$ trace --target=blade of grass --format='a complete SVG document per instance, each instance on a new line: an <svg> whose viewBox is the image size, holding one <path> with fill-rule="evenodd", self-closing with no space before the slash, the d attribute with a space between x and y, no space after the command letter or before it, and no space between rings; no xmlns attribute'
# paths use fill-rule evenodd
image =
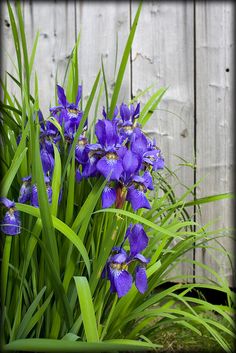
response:
<svg viewBox="0 0 236 353"><path fill-rule="evenodd" d="M81 313L87 342L98 342L99 340L98 332L97 330L97 326L93 303L89 286L88 282L86 277L78 276L74 276L74 278L77 290L80 306Z"/></svg>

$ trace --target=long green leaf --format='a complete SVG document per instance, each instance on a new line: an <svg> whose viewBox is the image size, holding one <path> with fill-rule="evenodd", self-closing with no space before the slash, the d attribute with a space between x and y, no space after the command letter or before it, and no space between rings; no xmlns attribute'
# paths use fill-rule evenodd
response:
<svg viewBox="0 0 236 353"><path fill-rule="evenodd" d="M93 303L89 286L88 282L86 277L79 276L74 276L74 278L76 285L79 300L82 318L87 342L98 342L99 340L98 332L97 330L97 326Z"/></svg>
<svg viewBox="0 0 236 353"><path fill-rule="evenodd" d="M56 217L52 216L52 222L54 227L65 236L69 239L78 250L82 257L84 261L88 271L89 274L90 272L90 263L87 251L83 244L81 240L72 229ZM16 207L19 211L24 212L38 218L40 218L40 214L38 209L32 206L19 203L16 203Z"/></svg>
<svg viewBox="0 0 236 353"><path fill-rule="evenodd" d="M16 339L20 338L25 336L25 331L26 331L30 321L39 303L42 298L43 294L45 293L46 287L43 287L41 291L38 294L28 309L22 320L17 332L16 337Z"/></svg>
<svg viewBox="0 0 236 353"><path fill-rule="evenodd" d="M144 342L132 340L112 340L108 341L91 343L92 342L70 341L64 340L42 339L22 339L13 341L3 347L5 351L17 351L30 352L34 351L41 352L81 352L91 352L89 353L95 352L99 353L103 352L107 352L109 353L117 351L121 352L134 351L141 351L146 352L150 350L153 350L158 347L162 347L159 345L151 344Z"/></svg>
<svg viewBox="0 0 236 353"><path fill-rule="evenodd" d="M112 119L117 102L121 85L122 83L125 70L127 64L135 33L140 14L142 6L142 2L140 2L139 6L136 13L131 29L129 35L125 48L121 62L117 76L113 93L109 112L108 116L111 120Z"/></svg>

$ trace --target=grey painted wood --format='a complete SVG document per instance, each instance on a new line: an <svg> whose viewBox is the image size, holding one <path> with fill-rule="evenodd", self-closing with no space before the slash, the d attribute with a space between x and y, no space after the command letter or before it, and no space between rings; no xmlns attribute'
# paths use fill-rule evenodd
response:
<svg viewBox="0 0 236 353"><path fill-rule="evenodd" d="M194 162L194 128L196 129L197 163L196 179L207 175L197 190L197 197L226 192L232 190L232 106L233 98L232 93L233 67L232 63L233 37L233 5L228 2L197 2L195 16L196 43L194 39L194 4L190 2L158 2L144 1L132 51L132 62L128 65L118 102L128 101L132 90L134 96L151 84L156 84L154 88L140 100L142 107L153 91L164 86L169 88L161 104L146 127L146 131L155 136L165 158L166 165L177 171L178 177L184 185L189 186L194 183L194 170L188 167L179 167L178 155L189 162ZM118 65L121 59L130 28L130 18L134 16L138 3L121 2L57 1L51 2L25 1L22 6L26 26L27 44L32 50L33 39L38 29L40 34L35 64L38 76L40 101L42 111L46 117L50 103L54 104L55 75L58 67L58 82L62 85L63 75L71 51L80 30L81 38L79 53L80 79L83 84L83 96L87 98L101 63L101 55L103 55L110 97L114 81L114 65L116 53L116 32L118 36ZM212 219L218 219L215 228L232 225L230 210L232 206L228 200L203 207L200 222L205 223ZM3 66L11 72L15 72L6 52L14 59L14 49L6 6L4 2L1 13L1 25L3 36ZM217 255L218 265L205 250L199 250L195 254L191 253L186 256L202 261L214 267L217 272L225 274L231 283L231 269L224 257L213 250L213 256ZM172 275L182 274L191 275L194 268L183 263ZM219 242L228 249L232 248L232 242L225 237ZM9 79L9 87L14 93L18 92ZM203 275L207 273L196 268L196 275ZM179 186L176 189L179 196L185 188ZM196 53L196 77L194 73L194 57ZM196 110L196 126L194 127L194 107ZM105 102L104 97L100 105L100 111ZM177 184L176 180L172 179L172 185ZM197 87L194 92L194 79Z"/></svg>
<svg viewBox="0 0 236 353"><path fill-rule="evenodd" d="M153 115L146 127L146 130L156 137L157 142L162 151L167 166L176 171L182 183L188 186L193 184L194 176L193 169L186 167L179 168L178 164L181 162L176 156L180 156L189 162L193 162L194 152L194 121L193 117L194 107L194 88L193 25L193 4L190 2L144 2L139 23L137 29L132 52L132 72L133 94L135 95L142 90L154 83L156 90L161 87L169 87L157 111ZM192 266L183 261L180 265L171 275L183 274L187 276L192 275ZM153 88L152 91L140 100L144 105L151 93L155 93ZM179 195L183 192L184 188L179 186L175 189ZM132 7L132 13L134 17L137 6L137 2ZM193 253L189 252L185 257L192 259ZM177 183L176 179L172 179L173 184ZM173 241L174 246L177 241Z"/></svg>
<svg viewBox="0 0 236 353"><path fill-rule="evenodd" d="M5 78L4 71L7 71L13 75L16 75L16 70L13 63L17 63L14 46L14 42L12 36L10 21L6 4L2 2L1 5L0 17L1 19L1 30L2 40L1 57L2 61L1 74L5 82ZM13 95L17 95L18 91L17 87L16 86L8 75L6 75L8 89L12 92Z"/></svg>
<svg viewBox="0 0 236 353"><path fill-rule="evenodd" d="M91 90L92 85L101 66L101 56L103 59L109 95L111 99L111 91L114 84L115 76L116 38L118 34L118 49L117 62L119 66L129 31L129 2L93 2L86 1L76 3L76 11L77 33L81 32L81 39L79 53L79 57L80 77L83 83L84 96L86 99ZM130 69L128 64L118 102L122 102L125 98L130 96ZM100 111L102 110L102 106L105 102L104 98L100 106Z"/></svg>
<svg viewBox="0 0 236 353"><path fill-rule="evenodd" d="M23 9L27 38L27 43L30 49L31 48L37 31L39 30L40 34L35 61L35 67L37 72L39 84L39 93L40 105L43 112L44 116L48 116L48 109L50 105L55 103L54 96L56 73L58 78L58 83L62 85L63 76L68 60L70 54L75 42L75 6L74 2L43 2L37 1L31 2L25 1Z"/></svg>
<svg viewBox="0 0 236 353"><path fill-rule="evenodd" d="M233 140L233 121L232 117L233 111L233 41L233 4L229 2L199 2L196 6L196 82L197 86L196 97L197 129L197 178L205 176L204 180L200 185L197 191L197 196L199 197L232 191ZM227 200L204 206L202 216L199 221L206 223L214 219L216 223L209 228L214 229L232 226L232 216L231 211L233 208L233 203ZM212 266L218 274L223 274L227 276L228 280L232 283L232 271L226 257L221 253L209 248L210 252L203 249L197 251L196 255L196 259ZM227 237L222 237L219 242L232 254L233 244ZM215 280L214 276L209 275L207 271L196 268L196 275L206 275ZM211 246L218 245L213 242Z"/></svg>

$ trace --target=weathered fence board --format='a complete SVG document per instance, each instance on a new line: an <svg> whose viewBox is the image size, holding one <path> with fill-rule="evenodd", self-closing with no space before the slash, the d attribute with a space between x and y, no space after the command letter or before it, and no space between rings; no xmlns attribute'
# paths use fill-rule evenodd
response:
<svg viewBox="0 0 236 353"><path fill-rule="evenodd" d="M144 1L132 51L131 61L128 65L118 103L128 100L131 94L135 96L149 85L155 85L141 100L142 105L154 90L163 87L169 87L161 104L146 127L146 131L156 138L165 158L166 165L175 170L184 185L189 186L206 174L206 177L197 190L197 197L232 191L232 87L233 69L232 65L233 35L233 5L229 2L158 2ZM114 65L117 50L117 63L119 64L138 3L134 2L105 2L72 1L66 2L31 2L25 1L22 6L26 26L27 44L31 50L36 30L40 31L35 67L38 73L40 102L43 113L47 117L49 104L54 104L54 94L56 75L59 84L63 84L63 75L73 46L80 31L81 37L79 52L80 81L83 85L83 96L87 98L97 73L101 66L101 56L103 56L109 94L110 97L116 74ZM201 222L206 223L212 219L217 219L216 228L231 226L231 215L232 203L226 200L203 207ZM191 259L200 260L214 267L218 273L226 274L230 284L232 271L225 257L211 248L212 255L218 259L218 265L207 250L202 249L186 255ZM12 72L13 66L6 52L14 59L14 51L6 6L5 2L2 7L1 22L3 37L3 66ZM197 171L190 167L179 167L179 156L194 164L194 145L197 153ZM187 266L183 261L179 271L189 279L194 270L193 266ZM228 249L232 248L232 242L225 237L220 239L220 243ZM196 267L196 275L200 276L208 274ZM183 192L183 188L177 188L178 193ZM9 80L9 87L14 87Z"/></svg>
<svg viewBox="0 0 236 353"><path fill-rule="evenodd" d="M54 98L56 74L58 78L58 83L62 85L63 76L70 54L75 42L75 4L72 2L31 2L25 1L23 9L27 38L27 44L31 50L37 30L40 32L37 53L35 61L35 68L37 68L37 72L39 84L39 96L41 108L45 116L48 116L48 110L50 103L54 105Z"/></svg>
<svg viewBox="0 0 236 353"><path fill-rule="evenodd" d="M103 56L103 60L107 83L109 96L113 87L115 78L116 39L118 35L118 42L117 61L119 64L129 32L129 2L87 2L77 2L76 5L77 32L81 31L81 40L79 52L79 56L80 78L83 83L84 96L85 98L89 95L92 85L101 66L101 59ZM128 66L124 79L120 94L119 101L120 102L130 95L130 71ZM98 112L101 112L102 107Z"/></svg>
<svg viewBox="0 0 236 353"><path fill-rule="evenodd" d="M162 149L165 160L167 166L176 171L183 184L189 186L193 185L194 173L192 168L186 167L178 168L180 161L177 156L180 156L186 160L193 163L194 153L194 121L193 117L194 107L194 91L193 22L193 4L190 2L180 2L173 4L166 2L144 2L143 4L141 16L134 42L132 53L132 87L134 95L154 83L155 87L150 92L154 93L154 90L163 87L169 87L159 107L147 125L146 130L156 137L158 144ZM192 266L183 262L178 269L174 271L173 275L180 273L187 276L192 274ZM132 6L132 14L136 13L137 3ZM144 103L149 94L140 100ZM192 252L184 257L192 258ZM179 186L177 192L184 191ZM176 180L172 179L175 184Z"/></svg>
<svg viewBox="0 0 236 353"><path fill-rule="evenodd" d="M233 4L228 2L199 2L196 6L196 104L197 129L196 131L197 159L197 179L205 176L204 180L199 186L197 190L197 196L199 197L232 191L232 183L233 143L233 121L232 117L233 111L233 97L232 93L233 79ZM232 214L233 204L228 200L226 200L204 206L201 221L206 224L210 220L215 220L215 224L210 228L213 229L232 226ZM226 259L225 255L213 249L199 249L196 253L196 258L213 267L217 273L226 275L230 283L232 283L232 270L230 264ZM232 241L225 236L219 240L221 245L232 252ZM211 278L216 279L206 271L196 268L196 275L205 275ZM213 247L218 244L212 243Z"/></svg>

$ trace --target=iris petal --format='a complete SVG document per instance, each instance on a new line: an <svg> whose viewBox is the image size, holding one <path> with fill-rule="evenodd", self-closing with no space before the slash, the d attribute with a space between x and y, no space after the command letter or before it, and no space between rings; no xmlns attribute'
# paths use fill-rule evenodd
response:
<svg viewBox="0 0 236 353"><path fill-rule="evenodd" d="M134 256L145 249L147 247L148 243L148 237L144 230L142 225L140 224L135 224L129 232L128 234L128 238L130 245L130 254L132 257Z"/></svg>
<svg viewBox="0 0 236 353"><path fill-rule="evenodd" d="M134 211L139 210L137 209L144 208L151 209L151 207L143 191L141 191L137 189L133 186L131 186L128 190L126 200L130 202Z"/></svg>
<svg viewBox="0 0 236 353"><path fill-rule="evenodd" d="M120 160L114 159L110 159L106 157L108 156L104 156L98 161L97 166L96 165L98 171L106 178L110 177L108 178L111 180L119 180L121 174L123 170L122 163Z"/></svg>
<svg viewBox="0 0 236 353"><path fill-rule="evenodd" d="M102 206L103 208L107 208L111 206L116 200L116 192L115 188L112 188L106 185L102 193Z"/></svg>
<svg viewBox="0 0 236 353"><path fill-rule="evenodd" d="M126 173L130 174L135 173L138 169L140 165L138 157L133 153L129 150L128 149L124 155L123 160L123 167Z"/></svg>
<svg viewBox="0 0 236 353"><path fill-rule="evenodd" d="M128 271L124 270L120 271L114 270L114 284L119 298L127 294L131 288L132 286L132 277L130 273Z"/></svg>
<svg viewBox="0 0 236 353"><path fill-rule="evenodd" d="M21 232L20 225L19 212L17 211L13 211L12 209L9 211L7 211L4 217L1 225L1 229L4 234L11 235L16 235L20 233Z"/></svg>
<svg viewBox="0 0 236 353"><path fill-rule="evenodd" d="M64 91L64 90L61 86L57 85L58 102L60 104L64 107L66 107L67 103L66 97Z"/></svg>
<svg viewBox="0 0 236 353"><path fill-rule="evenodd" d="M135 285L139 292L143 294L148 288L147 281L146 269L145 268L141 266L137 266L136 268L135 281Z"/></svg>

